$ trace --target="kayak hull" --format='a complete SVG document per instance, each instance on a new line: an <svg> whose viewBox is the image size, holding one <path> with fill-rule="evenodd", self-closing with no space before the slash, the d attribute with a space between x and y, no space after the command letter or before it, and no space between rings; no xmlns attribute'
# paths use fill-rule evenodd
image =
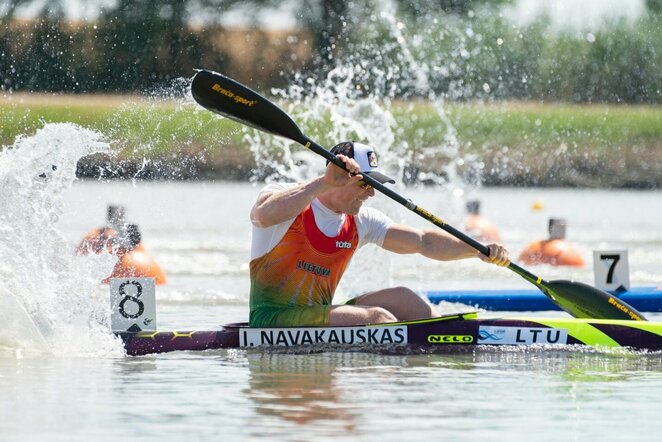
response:
<svg viewBox="0 0 662 442"><path fill-rule="evenodd" d="M177 351L198 351L220 349L242 348L246 349L267 347L318 348L344 347L356 351L379 348L390 349L406 346L419 351L449 352L485 346L543 346L553 348L624 348L647 351L662 351L662 323L637 321L563 318L478 318L475 312L417 321L359 326L329 327L250 328L244 323L228 324L217 330L179 331L149 331L117 333L129 355L141 355Z"/></svg>

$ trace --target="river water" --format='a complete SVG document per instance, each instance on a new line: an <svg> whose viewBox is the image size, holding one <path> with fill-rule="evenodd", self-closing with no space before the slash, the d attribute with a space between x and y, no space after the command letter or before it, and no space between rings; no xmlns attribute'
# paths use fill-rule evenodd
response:
<svg viewBox="0 0 662 442"><path fill-rule="evenodd" d="M656 440L662 429L659 401L662 391L662 355L654 354L504 350L445 355L392 355L350 352L309 354L233 350L126 357L104 328L91 324L107 307L107 287L90 282L92 276L113 266L102 258L89 265L71 256L77 243L87 230L104 224L106 204L125 204L129 220L141 226L145 247L166 269L169 284L157 287L159 329L215 328L226 322L246 320L248 295L247 264L250 242L248 211L260 188L250 184L209 182L119 182L83 181L48 199L37 192L29 197L32 217L18 220L29 234L31 228L46 234L27 237L36 245L3 257L4 285L14 292L15 301L4 301L2 317L6 324L0 344L0 439L5 440L210 440L469 440ZM662 196L661 192L498 188L479 190L483 215L499 225L504 242L515 256L531 239L544 237L549 216L568 218L568 238L580 249L588 263L585 269L538 267L530 269L548 279L574 279L593 283L591 250L628 249L633 286L662 284ZM412 256L391 256L369 246L356 257L337 296L342 299L384 285L403 284L418 290L500 288L527 288L527 283L512 272L473 260L441 264ZM400 189L402 194L459 228L463 226L463 204L436 188ZM397 220L425 227L426 223L380 195L372 202ZM440 305L443 312L471 309L461 305ZM543 211L532 211L533 202L543 203ZM535 315L565 315L560 311ZM662 315L648 314L654 320L662 320ZM29 297L20 287L31 287ZM22 256L30 250L38 257Z"/></svg>

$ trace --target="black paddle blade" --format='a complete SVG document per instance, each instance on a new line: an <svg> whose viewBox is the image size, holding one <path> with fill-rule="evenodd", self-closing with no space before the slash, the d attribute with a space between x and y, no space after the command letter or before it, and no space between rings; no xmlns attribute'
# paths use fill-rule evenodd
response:
<svg viewBox="0 0 662 442"><path fill-rule="evenodd" d="M209 110L236 121L264 131L290 139L304 145L307 140L295 122L283 111L261 95L245 86L221 74L203 70L199 70L192 80L191 89L192 95L197 103Z"/></svg>
<svg viewBox="0 0 662 442"><path fill-rule="evenodd" d="M579 282L564 280L544 281L540 287L546 294L550 298L564 310L577 318L639 320L646 320L639 312L629 305L616 297L587 284Z"/></svg>
<svg viewBox="0 0 662 442"><path fill-rule="evenodd" d="M194 77L191 86L192 97L202 106L211 111L260 130L284 137L301 144L340 167L345 168L344 164L332 153L305 137L295 122L281 109L259 94L229 78L214 72L199 70ZM537 286L551 299L565 311L578 318L619 319L630 319L645 320L641 314L620 300L588 285L570 281L556 281L548 282L512 263L507 267ZM366 176L367 182L384 194L486 255L490 256L488 248L450 226L378 182Z"/></svg>

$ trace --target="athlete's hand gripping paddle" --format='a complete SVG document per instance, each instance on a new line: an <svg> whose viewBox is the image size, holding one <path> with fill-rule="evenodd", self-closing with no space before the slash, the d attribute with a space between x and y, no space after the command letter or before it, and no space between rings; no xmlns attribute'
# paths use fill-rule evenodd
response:
<svg viewBox="0 0 662 442"><path fill-rule="evenodd" d="M252 127L287 138L304 146L341 168L346 169L344 163L326 149L306 137L289 115L269 100L245 86L223 75L205 70L199 70L194 77L191 86L192 97L202 106L211 111ZM546 281L515 264L510 262L508 268L536 286L551 300L567 313L577 318L646 320L639 312L621 300L607 293L584 283L566 280ZM382 193L485 255L489 257L489 248L454 228L421 207L406 199L369 176L364 174L363 181Z"/></svg>

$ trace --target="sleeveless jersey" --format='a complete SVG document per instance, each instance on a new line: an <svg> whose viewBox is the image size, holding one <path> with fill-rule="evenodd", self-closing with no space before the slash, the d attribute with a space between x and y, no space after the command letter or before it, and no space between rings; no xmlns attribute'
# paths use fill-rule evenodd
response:
<svg viewBox="0 0 662 442"><path fill-rule="evenodd" d="M338 235L334 237L328 237L317 227L311 205L298 215L278 244L266 254L250 261L250 277L251 281L250 304L251 312L262 307L330 305L337 286L347 266L358 246L359 239L354 216L347 215Z"/></svg>

